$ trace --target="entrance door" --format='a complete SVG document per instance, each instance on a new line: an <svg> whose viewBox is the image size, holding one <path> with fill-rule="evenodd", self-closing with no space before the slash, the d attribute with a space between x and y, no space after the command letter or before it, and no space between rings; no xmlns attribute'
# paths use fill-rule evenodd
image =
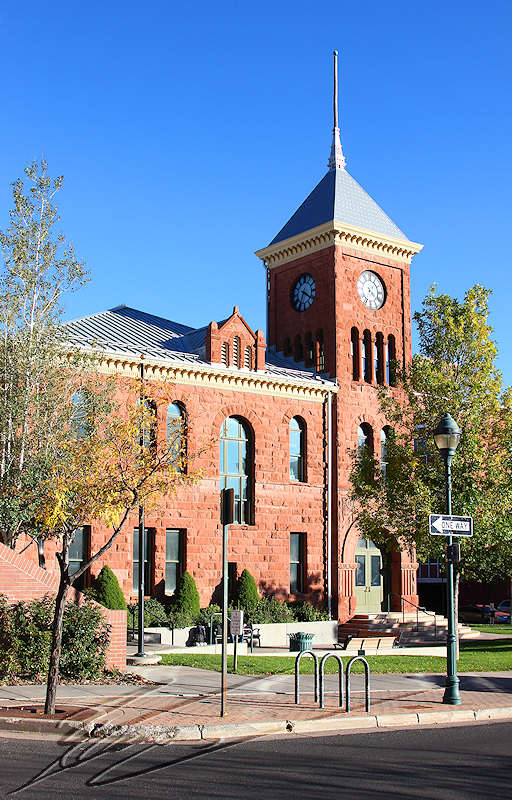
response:
<svg viewBox="0 0 512 800"><path fill-rule="evenodd" d="M382 610L383 590L381 570L382 566L382 557L379 550L370 539L361 538L356 549L355 556L356 567L355 580L356 613L377 613Z"/></svg>

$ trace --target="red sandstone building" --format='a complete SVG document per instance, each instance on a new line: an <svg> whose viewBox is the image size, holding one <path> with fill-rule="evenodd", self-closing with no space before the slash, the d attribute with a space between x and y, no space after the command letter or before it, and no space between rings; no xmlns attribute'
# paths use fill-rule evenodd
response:
<svg viewBox="0 0 512 800"><path fill-rule="evenodd" d="M411 358L410 261L419 250L346 171L336 116L328 172L267 247L256 252L267 273L267 342L262 331L252 332L236 307L229 318L196 329L123 306L68 323L69 339L78 345L102 348L104 370L120 376L138 376L141 355L145 356L148 396L154 383L166 400L158 403L158 435L165 436L167 423L181 416L186 426L186 445L190 453L204 450L197 463L204 475L198 485L184 488L147 519L146 593L157 597L173 593L178 575L187 569L196 579L202 605L208 605L220 583L222 533L219 520L219 490L225 486L235 488L237 522L230 528L229 567L231 582L246 568L254 575L262 593L327 604L333 617L343 622L357 612L379 612L389 591L417 603L415 557L408 552L382 553L358 533L349 499L350 452L365 442L385 459L386 421L379 412L377 385L393 386L394 363L404 364ZM137 595L137 520L134 516L95 571L107 562L116 574L127 599ZM78 563L106 537L93 522L77 536L71 555Z"/></svg>

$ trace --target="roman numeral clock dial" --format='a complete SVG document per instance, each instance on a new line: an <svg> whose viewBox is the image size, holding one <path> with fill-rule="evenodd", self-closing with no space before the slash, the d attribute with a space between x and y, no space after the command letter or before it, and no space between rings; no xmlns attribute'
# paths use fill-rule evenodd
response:
<svg viewBox="0 0 512 800"><path fill-rule="evenodd" d="M371 271L367 270L361 273L357 282L357 287L360 298L364 305L373 310L380 309L384 304L386 297L386 290L383 282L377 274Z"/></svg>
<svg viewBox="0 0 512 800"><path fill-rule="evenodd" d="M314 278L309 273L305 273L298 278L292 288L291 295L291 300L293 308L298 312L302 312L310 308L316 296L316 286Z"/></svg>

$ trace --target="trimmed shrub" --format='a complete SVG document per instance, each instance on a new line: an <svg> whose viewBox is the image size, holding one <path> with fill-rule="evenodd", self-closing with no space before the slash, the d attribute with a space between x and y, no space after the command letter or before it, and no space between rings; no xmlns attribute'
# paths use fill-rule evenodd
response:
<svg viewBox="0 0 512 800"><path fill-rule="evenodd" d="M234 593L234 604L239 608L243 610L245 615L249 616L254 609L258 606L260 600L255 580L248 570L244 568L237 582Z"/></svg>
<svg viewBox="0 0 512 800"><path fill-rule="evenodd" d="M97 677L103 672L105 665L105 658L109 640L110 627L106 621L99 607L87 603L80 606L71 603L66 606L63 623L62 650L59 670L61 675L68 678L77 679L85 678L92 679Z"/></svg>
<svg viewBox="0 0 512 800"><path fill-rule="evenodd" d="M144 627L166 627L168 624L168 617L165 609L161 602L154 598L147 598L144 603ZM138 624L138 604L134 603L128 607L130 614L127 618L129 628L132 624L132 620L131 613L134 617L133 623L136 628Z"/></svg>
<svg viewBox="0 0 512 800"><path fill-rule="evenodd" d="M247 622L255 624L293 622L294 620L293 613L286 603L279 602L275 597L261 599L256 606L247 613Z"/></svg>
<svg viewBox="0 0 512 800"><path fill-rule="evenodd" d="M177 627L175 619L180 619L180 622L186 620L185 625L192 624L195 619L200 613L200 606L198 590L194 578L186 571L178 581L173 603L169 616Z"/></svg>
<svg viewBox="0 0 512 800"><path fill-rule="evenodd" d="M329 616L327 612L322 609L317 608L304 601L294 601L287 604L292 612L296 621L312 622L317 621L325 621L329 620Z"/></svg>
<svg viewBox="0 0 512 800"><path fill-rule="evenodd" d="M48 671L51 640L51 629L54 611L54 602L49 596L42 599L8 605L5 599L0 599L0 645L3 651L0 661L0 680L7 681L18 678L33 680L45 677ZM62 676L76 679L97 677L104 669L109 630L100 609L87 603L80 606L68 601L64 612L62 650L59 672Z"/></svg>
<svg viewBox="0 0 512 800"><path fill-rule="evenodd" d="M122 592L117 578L113 571L106 564L101 570L94 584L94 596L97 601L108 609L119 610L126 610L127 606L125 598Z"/></svg>
<svg viewBox="0 0 512 800"><path fill-rule="evenodd" d="M194 625L202 625L209 626L210 624L212 614L216 614L213 620L219 622L222 611L220 606L216 604L212 604L207 607L203 609L201 609L199 613L193 621Z"/></svg>

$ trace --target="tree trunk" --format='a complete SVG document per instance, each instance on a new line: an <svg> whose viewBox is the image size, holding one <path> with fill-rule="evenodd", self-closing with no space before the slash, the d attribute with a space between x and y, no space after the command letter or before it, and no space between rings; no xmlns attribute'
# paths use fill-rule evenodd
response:
<svg viewBox="0 0 512 800"><path fill-rule="evenodd" d="M67 575L61 574L60 582L56 600L55 612L52 627L52 638L45 705L45 714L55 714L56 693L58 684L58 675L62 644L63 619L69 585L66 579Z"/></svg>

